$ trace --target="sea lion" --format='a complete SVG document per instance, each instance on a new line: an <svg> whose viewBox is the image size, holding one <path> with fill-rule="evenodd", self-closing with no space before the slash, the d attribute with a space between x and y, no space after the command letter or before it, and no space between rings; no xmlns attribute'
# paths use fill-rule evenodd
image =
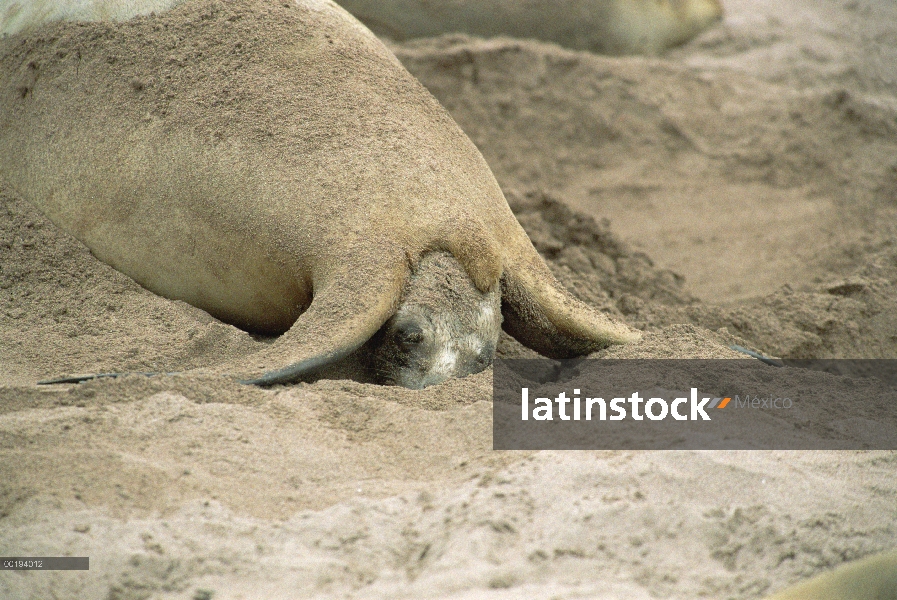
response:
<svg viewBox="0 0 897 600"><path fill-rule="evenodd" d="M295 381L352 355L396 315L424 313L399 306L411 273L429 253L449 252L485 300L499 294L503 328L524 344L549 357L570 357L638 338L638 334L573 298L554 278L516 220L482 156L445 111L369 30L331 1L195 0L165 12L120 23L53 23L0 41L0 177L57 225L85 243L97 257L161 296L185 301L245 330L283 335L266 350L252 356L248 383L271 384ZM257 376L276 362L290 366Z"/></svg>
<svg viewBox="0 0 897 600"><path fill-rule="evenodd" d="M891 551L844 565L830 572L768 597L767 600L897 600L897 551Z"/></svg>
<svg viewBox="0 0 897 600"><path fill-rule="evenodd" d="M436 36L444 33L459 32L485 37L506 36L550 41L569 48L613 55L633 54L657 55L667 49L684 43L722 18L723 10L720 0L554 0L550 2L537 0L341 0L340 4L356 16L376 33L401 41L411 38Z"/></svg>

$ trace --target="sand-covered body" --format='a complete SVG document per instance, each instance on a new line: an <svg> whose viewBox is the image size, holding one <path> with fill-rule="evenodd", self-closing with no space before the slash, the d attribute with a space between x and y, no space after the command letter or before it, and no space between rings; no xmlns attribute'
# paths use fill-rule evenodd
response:
<svg viewBox="0 0 897 600"><path fill-rule="evenodd" d="M454 221L462 214L436 214L425 171L450 171L439 149L464 144L465 137L373 38L331 9L323 11L259 4L252 8L276 10L290 25L256 33L280 39L254 42L239 30L239 10L207 3L196 9L197 22L210 15L214 22L187 38L187 31L171 32L176 48L152 47L133 50L132 39L157 25L149 19L138 19L117 37L91 49L90 30L104 31L105 24L60 25L55 44L40 38L8 44L3 58L2 173L12 186L53 220L88 245L96 256L158 293L186 301L251 331L284 332L311 303L312 292L342 274L364 280L363 271L409 244L419 255L435 232L417 233L433 220ZM204 44L222 45L234 50L233 63L219 65L234 75L210 87L201 70ZM497 191L467 177L445 195L485 197ZM438 121L428 155L417 152L420 137L410 130L419 121ZM176 79L158 72L173 59L183 61ZM397 286L403 277L383 284Z"/></svg>
<svg viewBox="0 0 897 600"><path fill-rule="evenodd" d="M657 54L669 48L684 43L723 17L723 10L719 0L556 0L549 2L538 0L344 0L341 4L379 34L400 40L457 32L486 37L505 36L551 41L566 47L610 54Z"/></svg>
<svg viewBox="0 0 897 600"><path fill-rule="evenodd" d="M28 35L6 38L0 51L0 174L12 188L104 261L160 295L187 302L246 330L271 334L291 331L277 343L295 344L295 363L319 364L344 356L370 338L396 310L411 269L427 251L444 250L454 255L480 292L502 289L505 328L528 345L548 354L571 355L633 338L629 331L573 299L553 278L514 217L482 156L440 105L369 31L333 2L220 2L197 0L160 14L126 21L111 35L111 23L53 23Z"/></svg>

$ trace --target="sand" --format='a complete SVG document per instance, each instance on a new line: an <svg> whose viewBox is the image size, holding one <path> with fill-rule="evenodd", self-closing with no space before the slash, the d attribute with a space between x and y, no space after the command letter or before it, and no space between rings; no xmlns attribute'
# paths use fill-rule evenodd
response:
<svg viewBox="0 0 897 600"><path fill-rule="evenodd" d="M0 555L90 555L90 572L0 572L0 598L188 599L301 598L753 599L855 558L893 547L897 538L897 454L890 452L492 452L491 370L420 391L330 380L268 390L245 387L211 375L134 376L49 389L33 385L37 379L75 371L181 371L246 356L270 342L219 322L197 309L153 295L96 259L79 243L54 227L5 185L0 190ZM725 23L664 58L606 58L530 41L452 36L390 45L403 63L445 106L486 156L519 219L558 277L584 300L647 332L643 341L602 356L734 358L731 343L791 358L897 358L897 249L893 242L897 163L897 8L885 0L757 2L729 0ZM533 356L506 336L498 349L501 356Z"/></svg>

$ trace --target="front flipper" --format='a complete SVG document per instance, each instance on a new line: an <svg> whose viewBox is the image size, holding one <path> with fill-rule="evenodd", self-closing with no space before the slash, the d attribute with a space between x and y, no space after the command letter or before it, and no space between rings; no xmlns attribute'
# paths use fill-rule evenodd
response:
<svg viewBox="0 0 897 600"><path fill-rule="evenodd" d="M614 344L622 344L638 340L642 335L621 323L614 322L606 315L578 300L556 280L526 237L525 245L521 243L505 268L501 281L503 324L505 331L526 346L550 358L568 358L584 355Z"/></svg>
<svg viewBox="0 0 897 600"><path fill-rule="evenodd" d="M315 290L311 305L297 320L292 327L267 349L242 359L256 363L290 363L285 367L242 380L242 383L262 386L291 383L319 371L324 367L343 359L367 342L396 311L410 270L404 256L396 256L394 252L382 252L378 258L373 258L366 264L345 265L338 274L327 279L320 290Z"/></svg>

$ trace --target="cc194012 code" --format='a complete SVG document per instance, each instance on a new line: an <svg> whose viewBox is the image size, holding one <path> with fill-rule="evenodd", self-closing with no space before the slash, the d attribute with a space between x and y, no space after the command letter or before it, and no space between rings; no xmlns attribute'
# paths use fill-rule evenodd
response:
<svg viewBox="0 0 897 600"><path fill-rule="evenodd" d="M43 569L43 560L11 560L3 559L1 564L3 569Z"/></svg>

